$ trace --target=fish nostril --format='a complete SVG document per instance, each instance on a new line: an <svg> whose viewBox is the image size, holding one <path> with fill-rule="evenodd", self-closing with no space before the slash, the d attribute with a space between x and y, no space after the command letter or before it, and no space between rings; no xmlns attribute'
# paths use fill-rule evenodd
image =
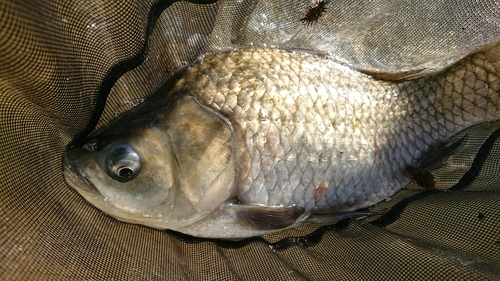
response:
<svg viewBox="0 0 500 281"><path fill-rule="evenodd" d="M82 146L82 149L93 152L97 150L97 139L93 138L87 142L87 143Z"/></svg>

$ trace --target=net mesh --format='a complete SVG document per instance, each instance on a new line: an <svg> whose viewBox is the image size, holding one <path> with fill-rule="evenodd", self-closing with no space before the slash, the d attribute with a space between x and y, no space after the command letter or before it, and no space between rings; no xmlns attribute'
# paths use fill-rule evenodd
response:
<svg viewBox="0 0 500 281"><path fill-rule="evenodd" d="M201 54L235 48L254 46L309 50L328 53L333 58L358 69L374 72L402 72L415 71L422 75L442 69L470 53L500 40L500 6L498 1L330 1L325 19L309 26L300 23L309 1L196 1L186 2L164 1L32 1L20 2L8 0L0 3L0 210L0 271L3 279L120 280L241 280L375 280L379 279L450 280L500 280L500 194L499 190L500 123L494 122L478 125L454 137L456 141L467 134L467 143L441 168L434 173L439 180L437 190L424 190L410 186L376 208L388 210L386 214L366 221L350 220L332 224L303 226L264 236L240 240L199 239L169 231L161 231L116 221L90 205L64 182L61 159L68 143L79 134L102 126L118 115L140 103L180 67L191 63Z"/></svg>

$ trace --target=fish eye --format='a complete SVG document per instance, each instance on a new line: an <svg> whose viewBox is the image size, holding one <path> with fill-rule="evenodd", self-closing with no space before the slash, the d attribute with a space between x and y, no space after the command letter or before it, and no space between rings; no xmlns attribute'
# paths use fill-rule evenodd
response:
<svg viewBox="0 0 500 281"><path fill-rule="evenodd" d="M135 178L140 172L141 168L141 164L140 157L137 153L131 146L123 144L119 144L111 149L107 157L106 162L108 173L112 178L121 182L126 182L131 180Z"/></svg>

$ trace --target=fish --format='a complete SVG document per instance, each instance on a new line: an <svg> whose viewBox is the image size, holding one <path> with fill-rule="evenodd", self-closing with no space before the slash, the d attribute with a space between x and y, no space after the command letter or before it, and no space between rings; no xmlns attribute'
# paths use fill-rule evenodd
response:
<svg viewBox="0 0 500 281"><path fill-rule="evenodd" d="M98 132L68 148L63 158L63 172L66 182L96 208L121 221L159 229L168 229L197 237L220 238L243 238L262 235L303 224L334 221L342 218L368 215L370 207L392 196L411 180L405 176L406 167L418 167L419 163L426 163L427 153L436 147L456 149L459 145L443 145L446 139L475 124L500 119L499 90L500 50L497 46L466 57L444 71L423 77L393 80L381 79L336 62L327 56L306 52L267 48L236 49L204 55L190 66L176 72L170 80L142 104L118 117Z"/></svg>

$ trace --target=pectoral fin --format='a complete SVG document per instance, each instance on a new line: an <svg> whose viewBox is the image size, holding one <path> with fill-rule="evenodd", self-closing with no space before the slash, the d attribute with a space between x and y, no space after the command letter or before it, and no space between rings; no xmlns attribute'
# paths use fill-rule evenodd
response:
<svg viewBox="0 0 500 281"><path fill-rule="evenodd" d="M225 208L230 208L238 222L262 231L276 230L285 228L295 223L304 212L304 208L299 206L279 207L270 207L255 205L250 205L230 204ZM357 210L359 211L347 212L318 212L301 222L308 223L321 223L334 222L350 218L357 218L375 215L384 214L381 212L376 212L365 210Z"/></svg>
<svg viewBox="0 0 500 281"><path fill-rule="evenodd" d="M304 212L304 208L299 206L281 207L271 207L255 205L229 204L226 208L230 209L239 223L243 224L262 231L283 229L294 224L297 220Z"/></svg>

